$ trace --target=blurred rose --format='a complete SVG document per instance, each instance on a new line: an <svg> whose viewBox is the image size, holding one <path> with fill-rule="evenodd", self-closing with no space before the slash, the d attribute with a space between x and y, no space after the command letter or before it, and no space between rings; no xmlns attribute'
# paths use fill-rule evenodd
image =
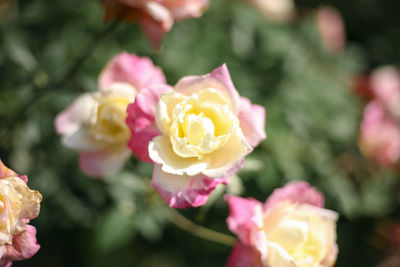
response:
<svg viewBox="0 0 400 267"><path fill-rule="evenodd" d="M260 11L262 15L269 19L273 21L281 22L285 22L289 21L293 18L295 11L295 5L293 0L246 0L251 4L258 10Z"/></svg>
<svg viewBox="0 0 400 267"><path fill-rule="evenodd" d="M163 34L169 31L175 21L179 21L188 18L193 18L200 17L204 11L208 6L208 0L101 0L102 3L106 10L105 20L108 20L115 17L130 22L140 22L143 30L155 48L158 49L160 45Z"/></svg>
<svg viewBox="0 0 400 267"><path fill-rule="evenodd" d="M264 204L254 199L231 196L226 196L230 211L227 223L230 230L238 235L239 240L234 247L226 265L228 267L246 266L251 267L281 267L285 266L298 267L326 267L333 266L336 260L338 250L336 242L336 229L337 213L322 208L324 200L322 194L304 182L292 182L282 188L274 191Z"/></svg>
<svg viewBox="0 0 400 267"><path fill-rule="evenodd" d="M133 102L137 93L145 87L165 83L165 78L161 70L153 65L150 59L138 57L127 53L122 53L114 57L105 68L99 78L99 91L82 95L67 109L57 116L55 124L57 132L62 135L64 144L70 148L79 151L81 168L87 174L96 177L113 174L121 168L130 155L130 151L127 146L130 135L129 129L125 122L127 114L126 109L129 103Z"/></svg>
<svg viewBox="0 0 400 267"><path fill-rule="evenodd" d="M344 49L346 45L346 35L345 26L341 15L338 10L332 7L322 7L317 9L316 20L317 26L322 40L323 46L330 51L340 51Z"/></svg>
<svg viewBox="0 0 400 267"><path fill-rule="evenodd" d="M173 89L166 86L153 88L138 94L137 101L128 107L128 117L127 121L131 128L132 138L130 143L135 143L138 139L141 145L135 152L142 155L141 158L156 163L154 168L152 184L171 207L182 208L189 206L199 206L205 204L210 193L219 183L227 183L229 177L237 172L242 166L246 155L251 152L253 147L266 137L264 128L265 120L265 111L263 107L251 104L247 98L240 98L231 80L227 67L223 65L206 76L192 76L181 79Z"/></svg>
<svg viewBox="0 0 400 267"><path fill-rule="evenodd" d="M361 126L359 140L361 149L366 156L382 166L389 166L398 162L400 155L400 125L387 111L381 102L374 100L365 107Z"/></svg>
<svg viewBox="0 0 400 267"><path fill-rule="evenodd" d="M390 66L387 66L376 69L372 74L371 77L371 88L374 94L376 99L382 103L394 116L400 118L400 74L397 68Z"/></svg>
<svg viewBox="0 0 400 267"><path fill-rule="evenodd" d="M38 191L30 190L26 184L27 180L26 176L18 176L16 173L9 169L0 161L0 249L0 266L10 266L12 261L23 260L32 257L38 251L40 247L37 243L36 238L36 231L35 227L28 225L29 221L37 217L40 210L40 204L42 197Z"/></svg>

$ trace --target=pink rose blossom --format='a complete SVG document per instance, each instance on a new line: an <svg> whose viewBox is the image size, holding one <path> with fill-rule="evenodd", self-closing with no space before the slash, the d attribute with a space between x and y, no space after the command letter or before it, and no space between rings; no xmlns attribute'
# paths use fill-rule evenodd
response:
<svg viewBox="0 0 400 267"><path fill-rule="evenodd" d="M24 260L32 257L38 251L40 247L37 243L36 238L36 228L28 224L30 220L36 218L39 213L42 196L38 191L30 190L27 185L27 176L19 176L13 171L9 169L0 161L0 194L1 204L0 215L2 219L0 225L0 266L11 266L13 261Z"/></svg>
<svg viewBox="0 0 400 267"><path fill-rule="evenodd" d="M130 138L130 131L125 121L127 114L127 105L135 101L136 94L145 88L165 83L165 78L160 68L154 66L150 59L123 52L114 57L106 66L99 78L99 91L92 93L87 93L77 98L72 105L58 115L55 121L56 131L62 136L64 144L68 147L79 152L79 160L82 170L87 174L94 177L100 177L113 174L122 167L131 154L127 145Z"/></svg>
<svg viewBox="0 0 400 267"><path fill-rule="evenodd" d="M384 166L390 166L398 162L400 157L400 125L390 114L385 108L381 102L374 100L365 107L362 122L361 124L359 140L361 148L364 154L378 164Z"/></svg>
<svg viewBox="0 0 400 267"><path fill-rule="evenodd" d="M209 0L100 0L106 10L105 20L107 20L115 17L130 22L140 22L143 30L151 42L154 48L158 49L160 47L162 36L172 28L174 21L178 21L189 18L196 18L201 16L204 11L208 6Z"/></svg>
<svg viewBox="0 0 400 267"><path fill-rule="evenodd" d="M245 156L261 141L266 138L265 129L265 111L263 107L252 104L248 99L240 97L231 80L227 67L224 65L207 75L201 76L191 76L181 79L174 87L162 86L155 86L139 93L136 102L128 106L128 116L127 121L132 133L129 146L140 158L146 161L155 163L152 184L171 207L180 208L202 205L206 203L208 196L219 183L227 184L229 177L237 172L243 165Z"/></svg>
<svg viewBox="0 0 400 267"><path fill-rule="evenodd" d="M341 14L335 8L326 6L327 7L322 7L317 10L316 19L317 26L322 40L322 42L326 49L333 52L337 51L341 51L345 48L346 44L346 35L345 26Z"/></svg>
<svg viewBox="0 0 400 267"><path fill-rule="evenodd" d="M279 267L283 266L302 267L310 266L327 267L333 266L338 252L336 242L336 221L338 216L335 212L321 208L324 200L322 194L304 182L292 182L280 189L275 190L271 196L266 200L265 204L251 198L247 199L233 196L226 196L230 211L227 221L229 229L237 235L239 239L235 245L225 267Z"/></svg>
<svg viewBox="0 0 400 267"><path fill-rule="evenodd" d="M400 75L399 71L394 67L390 66L386 66L378 69L373 72L371 76L371 88L374 94L376 99L382 103L386 108L387 110L393 114L393 116L400 118Z"/></svg>

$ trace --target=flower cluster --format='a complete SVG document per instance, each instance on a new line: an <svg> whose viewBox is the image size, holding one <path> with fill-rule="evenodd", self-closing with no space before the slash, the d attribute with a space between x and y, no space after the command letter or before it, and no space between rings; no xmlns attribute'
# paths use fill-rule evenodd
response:
<svg viewBox="0 0 400 267"><path fill-rule="evenodd" d="M230 212L227 222L230 230L239 236L239 240L235 245L225 267L235 267L244 266L261 267L265 266L274 267L290 266L295 267L332 267L336 260L338 249L336 243L336 222L338 215L334 212L323 208L324 199L322 194L304 182L293 182L280 189L275 190L264 204L252 198L243 198L231 196L226 196L226 200L229 204Z"/></svg>
<svg viewBox="0 0 400 267"><path fill-rule="evenodd" d="M29 258L36 254L40 247L37 243L36 238L36 231L35 227L28 224L30 220L36 218L39 214L42 197L38 191L30 190L27 185L27 177L23 175L19 175L7 167L0 161L0 237L0 266L11 266L12 262Z"/></svg>
<svg viewBox="0 0 400 267"><path fill-rule="evenodd" d="M121 168L132 152L141 160L154 164L152 184L171 208L197 207L205 204L210 194L218 184L227 184L230 177L238 172L243 166L245 157L265 138L265 109L259 105L252 104L249 99L240 96L235 88L225 64L206 75L184 77L174 86L168 85L161 70L148 59L122 52L111 60L99 76L99 91L82 95L68 108L56 117L56 131L61 134L65 145L79 152L82 170L89 175L97 177L113 174ZM298 267L313 266L328 267L333 266L337 256L336 234L335 229L337 213L322 208L324 199L322 194L304 182L295 182L275 191L264 204L251 198L247 199L233 196L225 197L231 209L227 221L229 228L240 237L228 261L227 266L268 266L272 267L289 266Z"/></svg>
<svg viewBox="0 0 400 267"><path fill-rule="evenodd" d="M382 166L392 166L399 162L400 156L400 73L395 67L382 67L373 72L366 82L364 80L364 85L370 91L369 95L372 95L372 99L365 107L360 130L359 140L361 149L366 156L376 163Z"/></svg>

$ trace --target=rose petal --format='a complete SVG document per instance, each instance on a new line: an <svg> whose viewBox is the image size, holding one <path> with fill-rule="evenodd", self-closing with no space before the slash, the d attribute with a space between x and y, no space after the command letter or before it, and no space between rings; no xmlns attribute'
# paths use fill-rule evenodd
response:
<svg viewBox="0 0 400 267"><path fill-rule="evenodd" d="M314 188L310 186L307 182L298 181L292 182L287 184L283 187L279 189L275 189L271 195L267 200L264 207L266 210L272 207L278 203L282 201L289 200L301 204L308 204L313 205L319 207L324 207L324 198L323 194L318 191Z"/></svg>
<svg viewBox="0 0 400 267"><path fill-rule="evenodd" d="M247 246L240 242L236 242L233 248L231 253L228 258L227 262L224 267L262 267L264 266L260 260L260 257L258 253L252 248Z"/></svg>
<svg viewBox="0 0 400 267"><path fill-rule="evenodd" d="M36 228L30 225L26 225L26 230L20 234L14 236L13 238L12 245L6 245L6 252L2 257L1 261L13 261L22 260L30 258L37 253L41 246L37 244L36 235Z"/></svg>
<svg viewBox="0 0 400 267"><path fill-rule="evenodd" d="M129 148L134 152L137 157L144 161L153 162L149 156L149 143L152 139L160 134L160 133L155 124L155 120L154 116L155 108L162 92L167 91L170 87L166 85L162 86L152 87L140 91L136 97L135 102L129 105L127 109L127 113L128 115L126 120L131 132L131 138L128 144Z"/></svg>
<svg viewBox="0 0 400 267"><path fill-rule="evenodd" d="M66 110L62 112L57 116L55 120L55 124L56 132L61 135L70 135L79 130L81 126L89 121L95 111L96 112L97 107L97 103L90 94L84 94L76 99Z"/></svg>
<svg viewBox="0 0 400 267"><path fill-rule="evenodd" d="M193 176L199 174L207 168L207 164L204 160L200 160L196 158L184 158L180 157L174 152L170 142L169 137L163 135L154 138L149 144L149 155L152 160L157 163L162 165L162 170L167 173L179 175L186 175Z"/></svg>
<svg viewBox="0 0 400 267"><path fill-rule="evenodd" d="M233 84L226 64L223 64L222 66L214 70L209 74L202 76L188 76L183 78L178 82L174 88L176 91L186 95L190 95L199 90L207 88L213 88L219 90L224 93L224 95L230 99L232 112L237 115L239 111L239 95Z"/></svg>
<svg viewBox="0 0 400 267"><path fill-rule="evenodd" d="M249 99L240 96L240 108L239 112L238 117L240 121L240 126L247 141L252 147L256 147L260 142L266 138L265 127L265 108L259 105L255 105L251 103Z"/></svg>
<svg viewBox="0 0 400 267"><path fill-rule="evenodd" d="M217 150L207 155L207 169L202 172L209 177L226 177L231 176L238 172L242 168L244 164L244 157L250 153L253 149L247 142L243 134L238 127L235 132L231 134L230 138L228 140L224 146Z"/></svg>
<svg viewBox="0 0 400 267"><path fill-rule="evenodd" d="M160 164L155 164L153 172L152 184L164 200L168 203L170 207L174 208L197 207L205 204L210 194L219 183L225 184L228 182L228 178L210 178L203 175L190 176L186 175L176 175L163 172Z"/></svg>
<svg viewBox="0 0 400 267"><path fill-rule="evenodd" d="M130 54L126 52L122 52L113 58L106 66L99 77L99 86L100 90L104 90L111 86L112 84L117 82L128 83L140 91L143 88L166 83L165 77L162 71L159 67L154 66L153 62L148 57L139 57L133 54Z"/></svg>
<svg viewBox="0 0 400 267"><path fill-rule="evenodd" d="M224 200L228 203L229 209L229 215L227 219L227 223L230 230L235 233L244 244L250 244L251 229L255 226L252 218L254 214L256 206L262 205L262 203L252 198L243 198L234 196L226 195Z"/></svg>
<svg viewBox="0 0 400 267"><path fill-rule="evenodd" d="M111 151L109 150L105 150L93 152L85 152L81 153L79 159L80 165L84 173L91 176L96 177L101 177L111 175L118 171L124 164L129 157L131 153L129 149L123 147Z"/></svg>

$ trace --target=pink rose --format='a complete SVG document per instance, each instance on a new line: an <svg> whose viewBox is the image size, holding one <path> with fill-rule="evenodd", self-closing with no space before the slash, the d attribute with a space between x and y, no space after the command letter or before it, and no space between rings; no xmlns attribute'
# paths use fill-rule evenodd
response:
<svg viewBox="0 0 400 267"><path fill-rule="evenodd" d="M130 22L140 22L143 30L151 42L154 48L159 49L163 34L169 31L175 21L179 21L188 18L196 18L201 16L204 11L208 6L208 0L100 0L106 10L105 20L107 20L115 17Z"/></svg>
<svg viewBox="0 0 400 267"><path fill-rule="evenodd" d="M338 215L334 212L322 208L324 199L322 194L305 182L292 182L280 189L274 191L264 204L252 198L247 199L233 196L225 196L231 211L227 220L228 228L237 235L239 240L235 245L225 267L280 267L284 266L299 267L317 266L322 267L329 267L334 265L338 251L336 241L336 222Z"/></svg>
<svg viewBox="0 0 400 267"><path fill-rule="evenodd" d="M382 103L388 111L398 118L400 118L400 74L397 68L390 66L384 66L386 67L381 67L374 71L371 76L370 85L376 99Z"/></svg>
<svg viewBox="0 0 400 267"><path fill-rule="evenodd" d="M361 149L366 156L378 164L384 166L390 166L398 162L400 157L400 125L390 114L382 103L376 100L374 100L365 107L360 130L359 141Z"/></svg>
<svg viewBox="0 0 400 267"><path fill-rule="evenodd" d="M131 129L132 134L130 146L141 159L155 163L152 183L155 188L171 207L178 208L204 205L209 195L219 183L227 183L229 177L237 172L242 166L246 155L262 140L266 138L264 127L265 123L265 111L263 107L251 104L248 99L239 96L231 80L227 67L223 65L209 74L202 76L192 76L181 79L174 88L163 86L154 87L139 93L136 102L128 106L128 115L127 122Z"/></svg>
<svg viewBox="0 0 400 267"><path fill-rule="evenodd" d="M30 190L27 185L27 176L19 176L13 171L9 169L0 161L0 217L2 218L0 224L0 266L11 266L12 261L22 260L30 258L38 251L40 247L37 243L36 238L36 231L35 227L28 225L29 221L37 217L40 210L40 204L42 197L38 191Z"/></svg>
<svg viewBox="0 0 400 267"><path fill-rule="evenodd" d="M335 8L326 6L327 7L322 7L317 10L316 19L317 26L322 40L322 42L326 49L333 52L340 51L344 49L346 45L346 37L345 26L341 14Z"/></svg>
<svg viewBox="0 0 400 267"><path fill-rule="evenodd" d="M137 93L149 86L165 83L165 78L161 70L153 65L150 59L140 57L123 52L114 57L107 65L99 77L99 88L97 92L84 94L76 99L72 105L58 115L55 121L56 131L62 136L64 145L80 153L80 164L83 171L90 176L98 177L112 174L118 171L129 157L131 153L127 145L130 138L130 132L125 122L127 114L126 110L129 103L134 102Z"/></svg>

